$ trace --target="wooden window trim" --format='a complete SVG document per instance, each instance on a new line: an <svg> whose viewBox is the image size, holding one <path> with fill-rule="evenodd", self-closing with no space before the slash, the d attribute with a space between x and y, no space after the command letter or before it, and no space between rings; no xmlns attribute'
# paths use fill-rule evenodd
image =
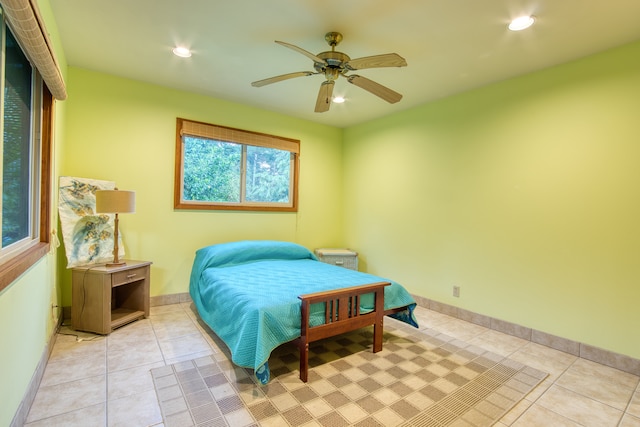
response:
<svg viewBox="0 0 640 427"><path fill-rule="evenodd" d="M266 134L205 123L181 118L177 118L176 135L174 190L174 208L182 210L224 210L247 211L280 212L298 212L298 195L300 152L300 141ZM181 200L183 157L182 159L182 138L183 134L235 143L281 149L288 151L294 155L292 178L293 190L291 206L250 205L246 204L185 203Z"/></svg>
<svg viewBox="0 0 640 427"><path fill-rule="evenodd" d="M39 219L39 241L35 242L8 260L0 264L0 293L49 252L50 247L51 201L52 164L51 166L52 152L53 124L53 97L47 86L43 84L42 109L41 153L40 189L39 200L40 204Z"/></svg>

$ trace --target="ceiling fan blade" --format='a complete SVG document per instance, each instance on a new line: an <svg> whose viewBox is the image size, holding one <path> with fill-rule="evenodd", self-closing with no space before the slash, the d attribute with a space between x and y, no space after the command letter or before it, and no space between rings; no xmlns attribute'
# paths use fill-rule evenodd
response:
<svg viewBox="0 0 640 427"><path fill-rule="evenodd" d="M276 40L275 42L281 45L289 48L293 50L306 56L311 59L316 63L327 65L327 62L323 59L299 47L285 42L279 41Z"/></svg>
<svg viewBox="0 0 640 427"><path fill-rule="evenodd" d="M336 81L331 80L327 80L321 84L317 99L315 108L315 112L325 112L329 110L331 102L333 90Z"/></svg>
<svg viewBox="0 0 640 427"><path fill-rule="evenodd" d="M386 87L367 78L357 75L352 75L347 77L348 82L353 84L381 98L390 103L396 103L402 99L402 95Z"/></svg>
<svg viewBox="0 0 640 427"><path fill-rule="evenodd" d="M344 65L347 70L357 70L369 68L392 67L402 67L407 66L406 60L396 53L391 53L387 54L377 55L353 59L349 61Z"/></svg>
<svg viewBox="0 0 640 427"><path fill-rule="evenodd" d="M293 78L318 74L313 72L307 71L303 71L301 72L297 72L285 74L257 81L252 82L251 85L255 87L259 87L274 83Z"/></svg>

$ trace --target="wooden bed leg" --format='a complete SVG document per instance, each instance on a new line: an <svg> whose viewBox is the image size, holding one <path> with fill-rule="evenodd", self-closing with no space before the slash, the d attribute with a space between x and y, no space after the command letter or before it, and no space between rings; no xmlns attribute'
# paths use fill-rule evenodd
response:
<svg viewBox="0 0 640 427"><path fill-rule="evenodd" d="M384 310L384 288L376 292L375 296L376 314L374 326L374 336L373 351L374 353L378 352L382 350L383 342L383 332Z"/></svg>
<svg viewBox="0 0 640 427"><path fill-rule="evenodd" d="M378 319L374 325L373 353L374 352L375 353L381 351L383 346L383 318L378 321Z"/></svg>
<svg viewBox="0 0 640 427"><path fill-rule="evenodd" d="M306 383L308 378L308 367L309 335L309 319L310 305L309 301L303 300L301 306L301 335L298 342L299 349L300 365L299 369L300 373L300 380Z"/></svg>
<svg viewBox="0 0 640 427"><path fill-rule="evenodd" d="M300 363L299 372L300 370L300 380L307 383L308 377L308 356L309 344L304 340L300 339L299 343Z"/></svg>

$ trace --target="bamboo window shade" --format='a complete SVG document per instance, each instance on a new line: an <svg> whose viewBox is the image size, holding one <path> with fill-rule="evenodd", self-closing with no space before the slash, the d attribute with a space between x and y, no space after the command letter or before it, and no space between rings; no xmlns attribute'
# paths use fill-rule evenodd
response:
<svg viewBox="0 0 640 427"><path fill-rule="evenodd" d="M184 119L178 119L179 127L181 136L187 135L221 141L230 142L262 147L284 150L298 155L300 151L300 142L297 140L276 136L232 128L192 121Z"/></svg>
<svg viewBox="0 0 640 427"><path fill-rule="evenodd" d="M67 94L65 84L43 21L35 0L0 0L0 4L12 31L17 40L29 59L39 72L52 95L59 100L67 99Z"/></svg>

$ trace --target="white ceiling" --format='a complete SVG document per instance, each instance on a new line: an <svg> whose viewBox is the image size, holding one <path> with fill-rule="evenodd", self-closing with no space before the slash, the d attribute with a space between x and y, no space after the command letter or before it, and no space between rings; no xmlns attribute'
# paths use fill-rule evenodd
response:
<svg viewBox="0 0 640 427"><path fill-rule="evenodd" d="M338 127L347 127L490 83L562 63L640 39L640 0L209 0L50 0L69 65L245 104ZM252 81L296 71L313 71L312 60L273 41L278 40L291 43L315 54L330 49L323 38L327 31L340 31L345 38L337 49L353 58L395 52L406 59L408 67L361 70L357 73L405 95L399 103L390 104L341 78L336 83L334 95L345 95L347 103L333 105L327 113L314 113L315 100L323 77L319 75L291 79L259 88L250 86ZM524 14L533 14L538 18L534 26L522 32L511 32L506 27L510 19ZM176 57L170 51L177 44L193 49L193 56L187 60Z"/></svg>

